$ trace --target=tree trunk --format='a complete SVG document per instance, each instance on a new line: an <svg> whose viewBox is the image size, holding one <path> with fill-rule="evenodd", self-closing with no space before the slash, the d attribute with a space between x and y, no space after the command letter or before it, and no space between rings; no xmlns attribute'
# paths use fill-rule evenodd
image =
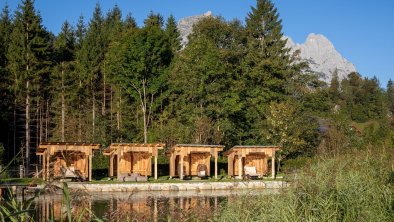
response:
<svg viewBox="0 0 394 222"><path fill-rule="evenodd" d="M61 66L62 69L61 74L61 142L64 142L65 140L65 99L64 78L64 66L63 68L64 63L62 61Z"/></svg>
<svg viewBox="0 0 394 222"><path fill-rule="evenodd" d="M105 114L106 100L106 81L105 74L103 74L103 97L102 112L102 116L106 115Z"/></svg>
<svg viewBox="0 0 394 222"><path fill-rule="evenodd" d="M110 132L111 144L113 141L113 93L112 84L110 87Z"/></svg>
<svg viewBox="0 0 394 222"><path fill-rule="evenodd" d="M93 80L91 80L91 84L92 96L92 142L96 141L95 140L95 94L93 84Z"/></svg>
<svg viewBox="0 0 394 222"><path fill-rule="evenodd" d="M49 118L49 100L47 100L46 103L46 121L45 119L46 123L44 124L46 124L45 129L46 127L45 132L45 140L47 143L48 139L48 134Z"/></svg>
<svg viewBox="0 0 394 222"><path fill-rule="evenodd" d="M117 131L117 136L118 136L117 140L120 141L120 136L119 138L120 133L120 129L121 121L120 123L121 115L121 90L119 90L119 98L117 108L117 129L116 127Z"/></svg>
<svg viewBox="0 0 394 222"><path fill-rule="evenodd" d="M15 158L16 154L16 111L17 101L16 96L15 94L14 104L14 108L13 119L14 117L13 124L14 125L13 128L14 126L13 131L14 129L13 134L13 145L14 155L13 155Z"/></svg>
<svg viewBox="0 0 394 222"><path fill-rule="evenodd" d="M26 152L25 151L26 164L26 168L27 170L29 166L30 152L30 101L29 86L30 82L31 81L27 80L26 85L26 95L25 114L25 132L26 142L25 146ZM27 69L28 71L28 67L27 65Z"/></svg>
<svg viewBox="0 0 394 222"><path fill-rule="evenodd" d="M40 105L39 120L39 143L43 142L42 141L43 133L43 119L42 114L43 116L43 111L44 107L42 102Z"/></svg>
<svg viewBox="0 0 394 222"><path fill-rule="evenodd" d="M147 112L146 114L147 106L146 91L146 87L145 80L143 80L143 100L141 106L142 106L143 118L144 130L143 128L144 132L144 142L146 145L147 141Z"/></svg>
<svg viewBox="0 0 394 222"><path fill-rule="evenodd" d="M38 148L39 144L39 131L40 127L39 123L40 107L40 99L38 96L36 107L37 108L36 111L36 115L34 120L36 121L36 148Z"/></svg>
<svg viewBox="0 0 394 222"><path fill-rule="evenodd" d="M78 142L81 142L82 140L82 128L81 121L82 121L81 114L82 112L81 107L82 109L81 102L81 97L82 96L78 95ZM82 87L82 83L80 80L79 85L81 89Z"/></svg>

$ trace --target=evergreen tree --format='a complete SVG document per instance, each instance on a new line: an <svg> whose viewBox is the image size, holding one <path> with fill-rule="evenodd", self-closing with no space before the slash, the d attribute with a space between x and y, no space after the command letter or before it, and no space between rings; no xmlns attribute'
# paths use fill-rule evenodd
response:
<svg viewBox="0 0 394 222"><path fill-rule="evenodd" d="M240 97L240 92L243 86L239 79L241 59L245 50L243 46L244 38L242 32L242 28L238 22L227 23L220 18L209 17L204 19L193 27L194 32L190 35L188 45L179 54L170 73L169 86L170 84L170 102L166 111L169 132L177 131L169 128L174 127L183 129L184 134L175 139L170 133L163 133L172 137L169 140L187 141L194 143L219 143L224 142L231 145L235 143L239 142L239 136L243 120L243 102Z"/></svg>
<svg viewBox="0 0 394 222"><path fill-rule="evenodd" d="M11 35L11 39L7 54L7 57L9 62L8 66L13 76L14 85L13 87L16 97L16 104L24 104L25 112L24 141L26 166L29 166L31 149L31 115L33 102L39 104L44 92L47 90L44 88L48 82L48 76L50 65L50 35L43 27L41 23L41 16L35 11L33 0L24 0L18 7L15 17L15 22L13 31Z"/></svg>
<svg viewBox="0 0 394 222"><path fill-rule="evenodd" d="M393 115L394 113L394 84L392 80L390 79L387 84L387 92L388 106L389 110Z"/></svg>
<svg viewBox="0 0 394 222"><path fill-rule="evenodd" d="M151 27L156 26L160 28L162 28L164 24L164 20L162 15L158 14L158 13L156 14L151 11L147 18L144 21L144 27Z"/></svg>
<svg viewBox="0 0 394 222"><path fill-rule="evenodd" d="M82 48L84 37L85 39L86 30L85 23L84 25L84 20L83 16L80 16L78 20L77 27L75 32L76 42L76 48L78 49Z"/></svg>
<svg viewBox="0 0 394 222"><path fill-rule="evenodd" d="M78 53L77 57L80 63L79 67L82 78L81 86L87 90L87 94L90 98L91 110L91 127L90 134L87 136L89 141L96 141L96 138L103 138L104 134L98 137L98 133L103 134L101 128L98 132L97 125L98 121L97 114L100 97L103 91L102 82L103 77L102 68L103 61L107 50L108 44L103 27L104 20L102 14L100 5L97 4L90 22L81 48Z"/></svg>
<svg viewBox="0 0 394 222"><path fill-rule="evenodd" d="M247 137L252 139L254 143L263 143L263 138L259 138L261 127L257 124L264 120L264 114L268 104L272 101L282 101L287 93L287 85L292 77L299 71L292 66L289 50L286 46L286 41L283 37L281 21L278 13L273 3L269 0L257 0L257 7L252 7L246 19L246 30L248 37L247 49L248 51L243 64L244 70L244 84L249 87L243 92L248 108L246 115L246 123L249 129L245 130L250 133Z"/></svg>
<svg viewBox="0 0 394 222"><path fill-rule="evenodd" d="M166 27L165 31L169 39L172 50L174 54L181 48L180 37L180 33L177 27L175 19L173 16L174 15L170 15L166 23Z"/></svg>
<svg viewBox="0 0 394 222"><path fill-rule="evenodd" d="M0 132L5 132L0 134L0 145L2 140L6 149L8 156L11 154L10 149L15 141L10 141L9 137L12 138L13 133L11 129L14 128L12 119L13 96L11 92L12 84L12 78L8 69L7 70L8 61L7 57L6 57L9 45L11 32L12 32L12 22L10 17L8 5L5 5L0 15L0 99ZM1 156L0 159L1 162Z"/></svg>
<svg viewBox="0 0 394 222"><path fill-rule="evenodd" d="M155 18L162 18L158 15L150 16L146 21L146 25L143 29L137 30L131 30L125 35L118 46L112 48L108 55L109 62L105 64L112 64L110 72L114 73L114 70L118 70L117 81L132 99L136 101L142 113L143 119L143 139L146 144L148 140L148 128L152 121L158 102L158 95L165 82L165 71L170 63L172 55L168 39L158 22L147 22Z"/></svg>
<svg viewBox="0 0 394 222"><path fill-rule="evenodd" d="M130 12L128 15L127 13L127 15L124 22L125 28L125 29L129 30L132 29L137 28L137 24L135 20L132 16Z"/></svg>
<svg viewBox="0 0 394 222"><path fill-rule="evenodd" d="M338 101L340 94L340 88L338 76L337 69L333 74L333 76L330 83L329 90L330 96L332 101L335 103Z"/></svg>
<svg viewBox="0 0 394 222"><path fill-rule="evenodd" d="M54 70L54 74L52 78L53 91L55 100L52 104L53 106L53 110L57 110L59 106L61 110L60 118L53 118L58 120L56 123L58 129L55 133L55 139L57 135L61 142L65 142L67 112L68 106L72 104L70 101L71 93L76 91L74 90L78 88L77 81L74 79L73 70L75 55L75 46L76 42L73 29L67 21L63 24L61 31L54 42L55 58L56 65ZM69 131L66 135L72 135L73 131ZM74 101L78 101L75 98ZM73 127L67 127L71 129ZM71 122L67 121L69 123Z"/></svg>

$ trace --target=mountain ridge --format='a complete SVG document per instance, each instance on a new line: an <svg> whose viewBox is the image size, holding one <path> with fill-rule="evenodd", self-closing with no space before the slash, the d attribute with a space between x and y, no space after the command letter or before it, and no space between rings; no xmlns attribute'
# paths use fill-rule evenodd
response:
<svg viewBox="0 0 394 222"><path fill-rule="evenodd" d="M321 34L310 33L304 43L300 44L293 41L291 37L285 36L284 37L287 41L287 47L291 48L290 52L294 53L296 50L300 50L300 57L301 61L307 61L309 64L310 70L316 73L320 79L330 84L330 82L335 72L337 72L339 80L346 78L349 73L357 71L355 66L338 52L335 48L333 44L328 38ZM183 48L188 42L188 37L192 32L192 26L205 17L213 16L211 10L203 14L191 16L180 19L177 26L181 36L181 43Z"/></svg>

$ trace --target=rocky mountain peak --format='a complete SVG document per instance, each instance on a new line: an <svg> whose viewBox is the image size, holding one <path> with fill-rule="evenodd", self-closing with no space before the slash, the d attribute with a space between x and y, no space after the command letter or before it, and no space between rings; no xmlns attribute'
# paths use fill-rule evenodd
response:
<svg viewBox="0 0 394 222"><path fill-rule="evenodd" d="M201 15L197 15L191 16L181 19L178 23L177 27L181 35L181 45L184 47L188 42L188 36L192 33L193 29L193 25L197 23L204 18L211 16L212 16L212 12L210 11L207 12Z"/></svg>
<svg viewBox="0 0 394 222"><path fill-rule="evenodd" d="M299 50L301 60L309 62L310 68L313 71L317 73L322 80L329 83L331 80L334 73L336 71L340 80L346 78L349 73L357 71L354 65L343 57L335 48L331 41L323 35L321 34L310 33L304 43L300 44L296 43L289 37L283 37L287 39L287 47L291 48L292 52ZM180 20L177 26L182 38L181 43L183 47L188 43L188 36L192 33L193 25L202 19L211 16L213 16L211 10L203 14L187 17Z"/></svg>
<svg viewBox="0 0 394 222"><path fill-rule="evenodd" d="M331 41L323 35L311 33L303 44L298 44L294 43L290 37L286 37L288 40L287 45L293 52L299 49L301 60L309 62L311 70L319 74L320 78L324 81L328 83L330 82L334 73L337 72L339 80L346 78L348 74L352 72L356 72L356 69L354 65L343 57L335 48Z"/></svg>

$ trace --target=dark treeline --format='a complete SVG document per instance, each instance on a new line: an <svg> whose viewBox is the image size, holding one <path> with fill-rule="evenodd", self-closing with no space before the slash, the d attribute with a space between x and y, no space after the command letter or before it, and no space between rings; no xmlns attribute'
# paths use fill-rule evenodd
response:
<svg viewBox="0 0 394 222"><path fill-rule="evenodd" d="M90 21L85 21L81 16L77 24L70 24L65 21L59 34L55 35L44 28L40 15L34 7L34 0L23 0L15 12L11 13L6 5L1 14L0 25L0 151L4 161L10 161L21 149L27 165L35 160L35 149L41 141L74 141L99 143L106 145L112 142L164 142L169 146L176 143L224 144L228 147L241 144L272 144L284 146L284 156L312 155L319 151L320 144L333 138L330 129L337 129L336 133L358 133L357 123L372 123L362 133L369 133L369 140L384 141L393 125L392 115L394 111L394 85L390 79L385 91L381 88L377 79L364 78L357 73L350 73L347 79L339 81L336 74L329 85L318 80L317 75L309 70L307 64L298 60L297 53L291 54L283 37L281 21L277 10L269 0L259 0L246 16L246 22L227 21L219 17L209 17L195 25L188 44L182 48L174 17L164 18L159 14L150 13L142 26L138 27L132 15L123 16L118 6L104 14L98 4ZM353 128L342 127L354 124Z"/></svg>

